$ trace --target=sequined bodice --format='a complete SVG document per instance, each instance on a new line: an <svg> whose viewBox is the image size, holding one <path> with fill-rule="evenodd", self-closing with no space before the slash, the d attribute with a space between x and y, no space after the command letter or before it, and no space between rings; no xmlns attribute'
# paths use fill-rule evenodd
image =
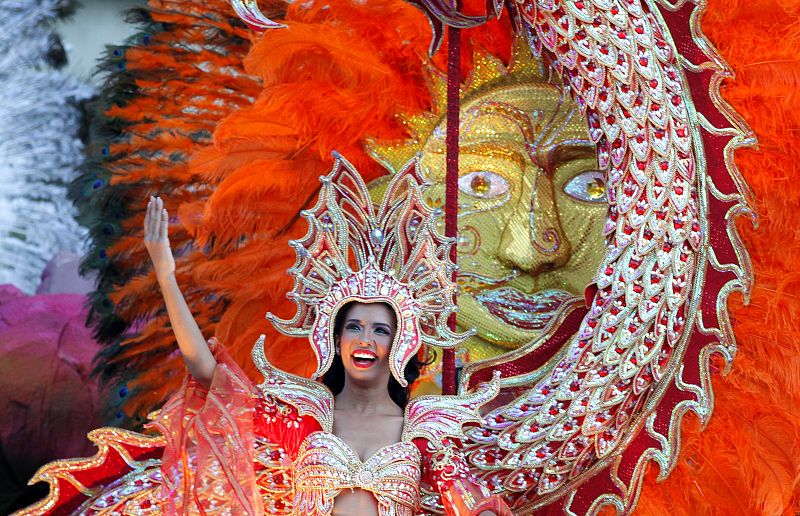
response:
<svg viewBox="0 0 800 516"><path fill-rule="evenodd" d="M419 483L421 472L421 456L417 447L411 442L399 442L381 448L365 461L361 461L353 450L342 440L330 432L318 431L308 435L301 445L295 464L295 514L328 515L332 511L334 499L343 489L361 489L372 492L377 499L381 516L401 516L412 515L419 502Z"/></svg>

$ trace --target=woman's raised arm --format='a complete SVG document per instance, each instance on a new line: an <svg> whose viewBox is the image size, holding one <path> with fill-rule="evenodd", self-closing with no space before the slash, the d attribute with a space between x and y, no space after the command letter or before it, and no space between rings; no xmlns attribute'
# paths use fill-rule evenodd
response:
<svg viewBox="0 0 800 516"><path fill-rule="evenodd" d="M161 198L150 197L144 221L144 243L151 259L162 294L167 308L169 319L179 347L191 375L205 387L209 386L216 366L216 362L179 288L175 275L175 263L168 237L168 215Z"/></svg>

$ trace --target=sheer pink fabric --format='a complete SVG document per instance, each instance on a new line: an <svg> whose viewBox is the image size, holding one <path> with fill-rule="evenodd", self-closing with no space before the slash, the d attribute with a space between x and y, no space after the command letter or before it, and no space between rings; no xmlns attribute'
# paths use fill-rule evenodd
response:
<svg viewBox="0 0 800 516"><path fill-rule="evenodd" d="M203 388L194 378L188 377L180 388L165 404L153 425L168 439L162 460L163 487L160 496L166 514L204 514L210 510L233 514L260 515L264 513L256 482L254 466L254 426L253 419L256 391L254 385L217 342L213 338L209 343L218 363L209 389Z"/></svg>

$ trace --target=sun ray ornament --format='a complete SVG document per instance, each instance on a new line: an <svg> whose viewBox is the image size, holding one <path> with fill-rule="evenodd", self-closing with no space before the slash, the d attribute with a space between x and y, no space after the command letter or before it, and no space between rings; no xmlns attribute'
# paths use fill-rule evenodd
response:
<svg viewBox="0 0 800 516"><path fill-rule="evenodd" d="M449 348L464 342L474 332L454 333L448 328L447 320L456 310L455 302L456 286L450 277L455 266L450 259L450 250L456 241L441 236L434 227L441 210L429 208L422 197L426 186L415 159L393 178L380 205L376 209L360 174L342 156L335 154L335 163L331 173L320 178L322 185L316 206L301 213L310 226L303 239L290 242L297 255L297 261L288 273L295 278L293 288L287 295L298 306L295 315L290 320L283 320L270 313L266 315L279 331L290 336L307 336L317 357L317 369L312 378L320 378L330 367L334 356L333 335L336 314L343 305L352 301L387 303L395 310L398 326L390 353L390 371L401 385L407 385L404 375L405 366L423 345Z"/></svg>

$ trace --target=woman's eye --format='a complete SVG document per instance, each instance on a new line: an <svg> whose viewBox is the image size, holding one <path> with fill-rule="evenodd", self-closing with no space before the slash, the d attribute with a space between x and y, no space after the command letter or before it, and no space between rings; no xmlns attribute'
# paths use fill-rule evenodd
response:
<svg viewBox="0 0 800 516"><path fill-rule="evenodd" d="M503 195L509 191L509 183L505 178L495 172L487 171L474 171L460 177L458 183L460 191L472 196L483 199L491 199Z"/></svg>
<svg viewBox="0 0 800 516"><path fill-rule="evenodd" d="M565 193L578 200L586 202L599 203L607 203L607 191L604 174L600 171L594 170L589 170L575 176L566 183L563 188Z"/></svg>
<svg viewBox="0 0 800 516"><path fill-rule="evenodd" d="M389 333L386 329L382 328L376 328L375 332L379 334L386 335Z"/></svg>
<svg viewBox="0 0 800 516"><path fill-rule="evenodd" d="M360 330L360 326L356 324L352 323L345 325L345 327L346 329L350 331L358 331Z"/></svg>

